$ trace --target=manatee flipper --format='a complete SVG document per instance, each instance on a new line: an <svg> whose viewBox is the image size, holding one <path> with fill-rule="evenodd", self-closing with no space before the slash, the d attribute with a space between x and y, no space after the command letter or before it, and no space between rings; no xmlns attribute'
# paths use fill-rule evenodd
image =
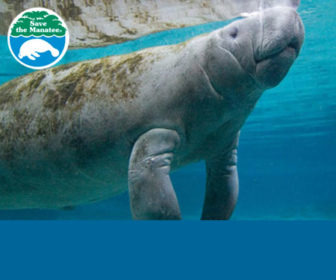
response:
<svg viewBox="0 0 336 280"><path fill-rule="evenodd" d="M40 56L36 51L31 54L36 57L40 57Z"/></svg>
<svg viewBox="0 0 336 280"><path fill-rule="evenodd" d="M229 150L217 156L206 161L207 178L206 187L206 191L202 215L202 220L224 220L229 219L233 211L237 201L239 187L237 167L237 150L239 135L238 133Z"/></svg>
<svg viewBox="0 0 336 280"><path fill-rule="evenodd" d="M169 175L174 153L180 142L180 138L176 131L165 129L152 129L139 137L134 145L129 162L128 180L130 201L132 214L134 219L181 219L180 211L176 195L172 185L171 180Z"/></svg>
<svg viewBox="0 0 336 280"><path fill-rule="evenodd" d="M36 60L36 58L31 54L29 54L28 57L30 60Z"/></svg>

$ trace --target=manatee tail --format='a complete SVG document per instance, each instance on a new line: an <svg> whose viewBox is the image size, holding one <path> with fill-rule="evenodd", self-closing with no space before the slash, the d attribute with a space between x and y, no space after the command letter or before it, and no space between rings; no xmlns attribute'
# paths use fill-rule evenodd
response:
<svg viewBox="0 0 336 280"><path fill-rule="evenodd" d="M50 50L53 57L55 57L59 56L59 51L57 49L53 48Z"/></svg>

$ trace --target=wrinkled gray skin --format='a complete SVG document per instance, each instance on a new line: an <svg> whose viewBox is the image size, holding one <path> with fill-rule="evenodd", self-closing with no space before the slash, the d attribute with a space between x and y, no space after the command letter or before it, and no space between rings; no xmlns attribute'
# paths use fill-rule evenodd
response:
<svg viewBox="0 0 336 280"><path fill-rule="evenodd" d="M302 23L294 8L277 7L256 13L209 34L192 40L179 46L154 48L140 52L145 59L139 62L138 68L124 78L136 87L136 93L126 98L111 91L109 84L115 77L105 70L106 79L100 77L99 86L87 91L88 85L96 79L94 72L87 70L85 78L77 83L87 83L82 88L83 94L76 99L75 107L68 102L51 110L39 101L48 97L45 88L51 88L72 73L76 73L82 64L75 64L67 70L59 70L54 76L51 70L46 70L42 80L33 92L23 91L15 104L16 110L34 113L34 118L27 117L27 124L20 130L24 135L43 119L54 117L57 129L49 130L42 135L34 134L9 147L12 154L2 157L1 163L0 208L5 209L32 208L59 208L97 201L129 189L131 208L134 219L177 219L181 217L178 202L169 175L170 171L195 161L205 160L207 171L206 193L202 219L228 219L233 211L238 196L237 150L239 131L264 90L275 86L284 78L297 56L303 42L304 32ZM121 58L112 58L90 61L90 65L108 64L114 66ZM2 106L1 125L14 114L10 106ZM17 91L20 84L27 83L27 78L20 78L4 89ZM4 147L16 141L9 132L1 142ZM71 109L73 113L67 122L62 121ZM76 93L76 89L69 85L70 97Z"/></svg>

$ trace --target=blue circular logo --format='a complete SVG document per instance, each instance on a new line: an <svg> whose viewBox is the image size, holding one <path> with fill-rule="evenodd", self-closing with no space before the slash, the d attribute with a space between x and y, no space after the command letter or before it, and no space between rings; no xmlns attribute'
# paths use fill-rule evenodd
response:
<svg viewBox="0 0 336 280"><path fill-rule="evenodd" d="M69 35L67 27L62 18L54 12L48 9L39 7L28 9L22 12L14 19L9 28L8 35L8 46L13 56L18 62L26 67L33 69L42 69L50 67L60 61L65 54L67 50L69 42Z"/></svg>

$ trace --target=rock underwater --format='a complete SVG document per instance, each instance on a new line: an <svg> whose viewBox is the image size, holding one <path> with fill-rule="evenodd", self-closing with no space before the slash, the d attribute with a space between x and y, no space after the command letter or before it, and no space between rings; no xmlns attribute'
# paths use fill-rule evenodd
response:
<svg viewBox="0 0 336 280"><path fill-rule="evenodd" d="M99 46L124 42L138 38L145 35L165 30L201 24L209 22L228 20L238 16L242 13L250 13L262 9L277 6L286 6L297 7L300 0L206 0L194 1L172 0L113 0L109 1L97 0L72 0L50 1L35 0L9 1L0 0L0 34L7 34L7 28L16 15L26 9L34 7L43 7L51 9L60 15L66 22L71 35L70 42L70 47L74 48Z"/></svg>

